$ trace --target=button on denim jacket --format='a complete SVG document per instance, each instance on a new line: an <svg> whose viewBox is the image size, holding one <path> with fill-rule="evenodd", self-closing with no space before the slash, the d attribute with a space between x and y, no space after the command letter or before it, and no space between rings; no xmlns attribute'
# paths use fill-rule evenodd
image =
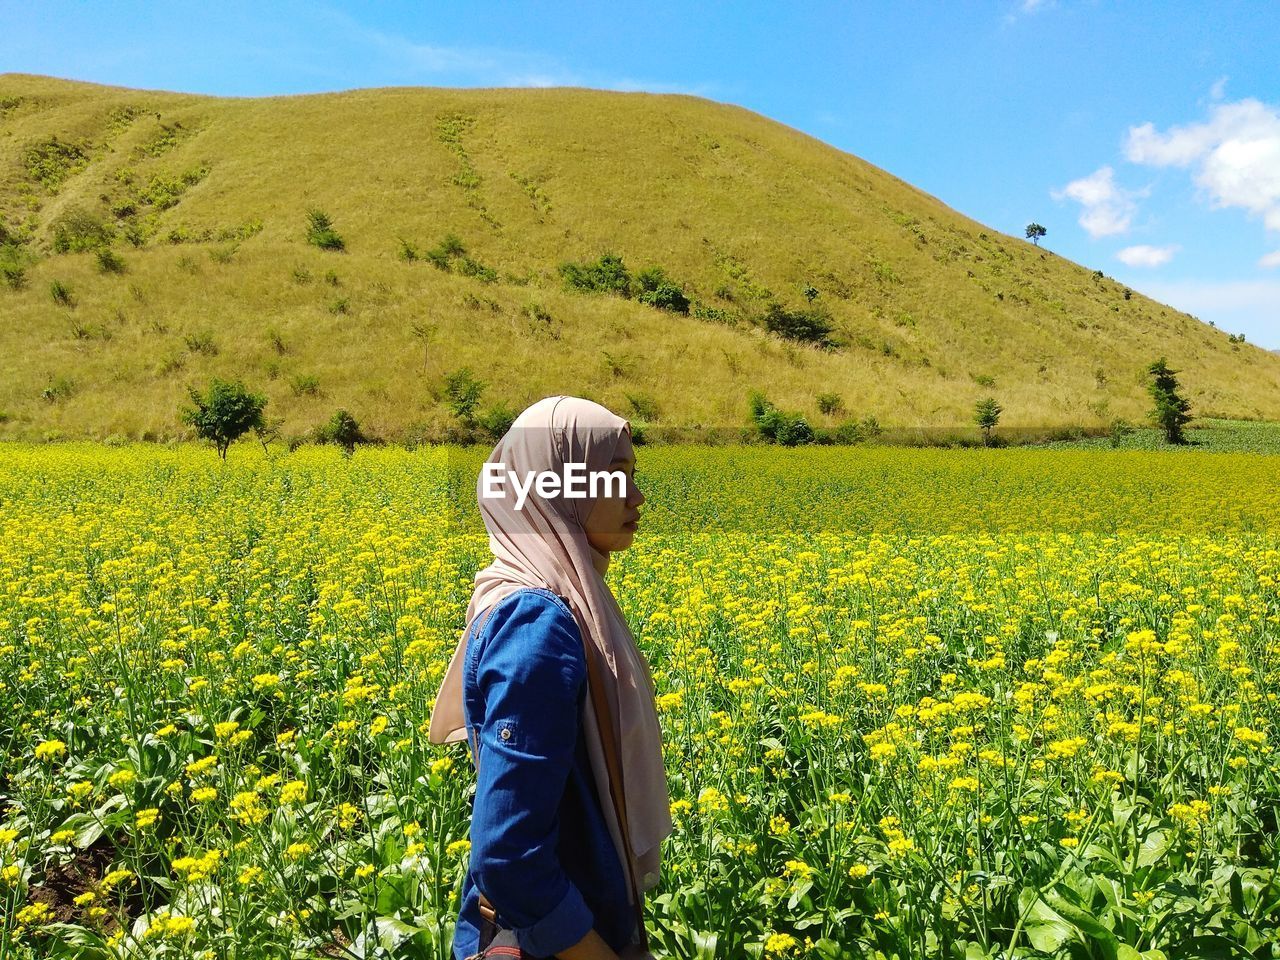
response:
<svg viewBox="0 0 1280 960"><path fill-rule="evenodd" d="M606 825L586 749L580 716L588 693L584 648L576 620L564 601L546 588L521 588L478 615L467 640L462 691L469 745L479 762L470 836L470 858L453 945L455 960L477 953L480 927L479 896L481 889L497 911L498 925L514 931L523 951L537 957L551 957L582 939L593 927L614 950L621 951L634 933L634 912L629 904L623 870Z"/></svg>

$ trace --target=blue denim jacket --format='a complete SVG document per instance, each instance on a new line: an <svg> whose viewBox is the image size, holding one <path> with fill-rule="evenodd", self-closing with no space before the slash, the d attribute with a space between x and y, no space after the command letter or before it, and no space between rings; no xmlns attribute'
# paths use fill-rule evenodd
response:
<svg viewBox="0 0 1280 960"><path fill-rule="evenodd" d="M588 692L585 656L577 621L564 601L547 589L523 588L495 603L488 615L478 616L466 646L462 685L469 746L480 753L470 836L470 858L453 945L456 960L477 952L480 924L478 893L482 889L497 913L499 926L513 929L524 952L548 958L576 943L593 928L613 949L620 950L630 941L635 926L622 867L603 817L582 730L581 715Z"/></svg>

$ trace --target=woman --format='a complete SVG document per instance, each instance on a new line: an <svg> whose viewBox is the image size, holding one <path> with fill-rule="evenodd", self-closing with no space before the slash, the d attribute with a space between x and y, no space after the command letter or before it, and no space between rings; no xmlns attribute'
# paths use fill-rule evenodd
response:
<svg viewBox="0 0 1280 960"><path fill-rule="evenodd" d="M658 882L660 843L672 830L652 680L646 663L604 578L611 552L631 546L644 498L634 483L634 456L629 423L598 404L580 398L557 396L538 401L525 410L494 449L476 487L495 562L477 573L465 630L445 676L431 719L430 739L437 743L468 738L478 773L471 828L471 855L453 947L456 960L479 954L597 960L649 956L640 908L644 892ZM604 470L625 473L624 489L585 485L589 496L540 495L527 479L543 472L565 477L567 464L584 465L587 478ZM488 483L494 475L515 478L515 482ZM490 946L514 941L520 948Z"/></svg>

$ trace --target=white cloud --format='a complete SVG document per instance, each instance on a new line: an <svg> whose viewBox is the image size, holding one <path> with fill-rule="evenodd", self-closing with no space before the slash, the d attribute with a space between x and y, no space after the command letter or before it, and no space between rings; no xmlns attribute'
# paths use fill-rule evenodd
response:
<svg viewBox="0 0 1280 960"><path fill-rule="evenodd" d="M1087 176L1068 183L1062 190L1050 191L1055 200L1070 199L1080 203L1082 208L1078 223L1094 238L1126 232L1137 209L1134 198L1144 196L1145 192L1128 191L1115 184L1113 168L1105 166Z"/></svg>
<svg viewBox="0 0 1280 960"><path fill-rule="evenodd" d="M1221 100L1225 94L1225 89L1228 77L1224 75L1217 80L1212 86L1210 92L1210 98L1215 101Z"/></svg>
<svg viewBox="0 0 1280 960"><path fill-rule="evenodd" d="M1280 249L1271 253L1265 255L1258 260L1258 266L1265 268L1273 268L1280 267Z"/></svg>
<svg viewBox="0 0 1280 960"><path fill-rule="evenodd" d="M1250 97L1238 102L1213 105L1208 121L1173 127L1161 134L1150 122L1129 129L1125 150L1130 162L1154 166L1194 167L1193 181L1208 195L1213 206L1218 208L1235 207L1262 218L1267 229L1280 231L1280 110Z"/></svg>
<svg viewBox="0 0 1280 960"><path fill-rule="evenodd" d="M1272 280L1215 282L1214 281L1152 281L1141 284L1140 291L1156 300L1192 314L1205 321L1214 321L1220 330L1245 333L1249 341L1270 349L1280 348L1280 281Z"/></svg>
<svg viewBox="0 0 1280 960"><path fill-rule="evenodd" d="M1157 267L1169 262L1180 247L1176 245L1170 245L1159 247L1148 245L1137 245L1122 249L1116 255L1117 259L1131 267Z"/></svg>

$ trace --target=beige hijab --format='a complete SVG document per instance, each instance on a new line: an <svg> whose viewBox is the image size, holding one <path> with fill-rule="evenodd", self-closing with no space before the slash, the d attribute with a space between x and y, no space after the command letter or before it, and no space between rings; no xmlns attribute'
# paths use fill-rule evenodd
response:
<svg viewBox="0 0 1280 960"><path fill-rule="evenodd" d="M588 696L582 715L588 752L603 812L625 874L629 847L640 890L650 890L659 880L661 842L672 830L659 727L650 670L604 577L610 557L589 544L583 525L595 501L561 496L541 498L531 489L520 511L515 509L516 496L507 482L502 499L483 496L483 475L477 482L477 495L495 562L476 573L474 592L466 613L468 630L477 616L500 599L523 587L545 587L567 600L585 641L585 655L597 657L618 742L630 844L624 843L612 802L600 731ZM597 403L574 397L552 396L530 405L514 422L487 459L524 478L527 471L552 471L561 476L564 463L585 463L587 473L608 470L622 432L630 432L630 423ZM432 743L447 743L467 738L462 693L462 668L467 630L464 632L446 672L430 719L429 736ZM634 888L629 875L626 884L634 903Z"/></svg>

